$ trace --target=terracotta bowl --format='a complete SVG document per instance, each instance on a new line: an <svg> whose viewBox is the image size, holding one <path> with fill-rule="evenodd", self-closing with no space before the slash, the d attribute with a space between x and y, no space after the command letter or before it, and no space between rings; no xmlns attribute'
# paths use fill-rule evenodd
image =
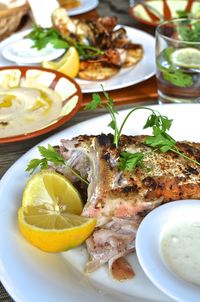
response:
<svg viewBox="0 0 200 302"><path fill-rule="evenodd" d="M60 105L55 117L49 118L47 122L44 122L44 118L40 116L37 117L38 127L36 126L34 130L29 131L28 128L19 133L12 135L11 130L6 129L6 122L4 121L5 115L5 111L2 110L9 106L4 105L0 107L0 127L3 127L0 137L0 143L14 142L29 139L43 134L55 129L65 123L73 117L79 109L82 99L82 95L80 87L75 81L75 80L59 72L40 67L12 66L0 68L0 91L5 88L11 90L17 87L35 88L42 87L49 88L53 90L52 94L56 93L59 97ZM16 113L16 122L19 117ZM0 105L1 105L2 101L0 98Z"/></svg>
<svg viewBox="0 0 200 302"><path fill-rule="evenodd" d="M182 17L179 12L181 11L182 13L187 12L188 17L200 18L200 4L199 0L149 0L143 1L141 0L130 2L135 4L130 5L130 15L137 20L142 23L153 26L157 26L160 22L176 18Z"/></svg>

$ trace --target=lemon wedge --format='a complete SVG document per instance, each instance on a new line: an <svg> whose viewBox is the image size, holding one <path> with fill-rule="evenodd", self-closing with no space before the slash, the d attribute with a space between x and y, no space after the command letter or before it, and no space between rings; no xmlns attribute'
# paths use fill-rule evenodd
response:
<svg viewBox="0 0 200 302"><path fill-rule="evenodd" d="M181 48L176 50L172 53L171 58L172 63L178 66L188 68L199 68L200 66L200 50L195 48L189 47L185 47L187 48Z"/></svg>
<svg viewBox="0 0 200 302"><path fill-rule="evenodd" d="M25 187L22 200L22 206L18 212L18 222L21 233L30 243L42 250L48 252L61 252L77 246L83 243L87 239L94 229L97 221L94 219L80 216L83 206L79 193L69 181L65 177L54 171L47 170L43 170L30 178Z"/></svg>
<svg viewBox="0 0 200 302"><path fill-rule="evenodd" d="M77 76L79 70L80 60L79 55L75 47L70 47L68 50L60 60L55 62L53 61L43 61L42 63L42 67L59 71L60 72L73 78Z"/></svg>
<svg viewBox="0 0 200 302"><path fill-rule="evenodd" d="M18 212L18 221L20 230L22 234L26 239L30 243L43 251L48 252L61 252L75 247L82 244L90 235L94 229L96 224L96 219L88 218L69 213L61 213L59 209L52 209L45 206L35 206L21 207Z"/></svg>
<svg viewBox="0 0 200 302"><path fill-rule="evenodd" d="M24 190L22 200L22 207L30 206L34 206L43 205L54 207L59 207L64 212L68 212L79 215L81 214L83 208L83 204L79 193L76 189L71 183L71 182L62 175L58 173L53 170L42 170L31 177L27 183Z"/></svg>

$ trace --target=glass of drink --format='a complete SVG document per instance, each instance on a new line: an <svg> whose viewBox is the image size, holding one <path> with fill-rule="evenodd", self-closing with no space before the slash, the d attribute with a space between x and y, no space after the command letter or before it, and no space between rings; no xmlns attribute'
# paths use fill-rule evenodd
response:
<svg viewBox="0 0 200 302"><path fill-rule="evenodd" d="M162 104L165 103L200 103L200 19L186 19L182 18L180 19L176 19L164 22L157 26L156 31L156 61L157 71L156 73L157 81L159 102Z"/></svg>

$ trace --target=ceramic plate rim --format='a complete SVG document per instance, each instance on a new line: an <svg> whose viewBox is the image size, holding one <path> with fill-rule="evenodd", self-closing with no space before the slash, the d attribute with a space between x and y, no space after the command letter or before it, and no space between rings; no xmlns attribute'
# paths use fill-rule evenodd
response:
<svg viewBox="0 0 200 302"><path fill-rule="evenodd" d="M50 266L47 266L41 271L41 263L38 263L39 256L48 263L49 259L53 259L53 265L64 271L66 267L61 260L59 255L48 255L34 249L34 262L37 266L31 267L32 275L27 274L27 270L30 266L29 257L32 251L32 247L25 243L16 229L16 225L17 209L21 203L20 192L24 186L23 182L27 181L27 176L24 171L28 161L38 155L37 144L17 160L7 171L2 178L0 185L0 194L2 202L0 204L0 214L2 219L0 219L0 241L1 245L0 254L0 277L3 284L13 298L18 302L35 302L30 294L30 289L36 286L39 286L40 291L34 291L34 294L42 296L51 295L49 302L56 302L57 296L52 297L52 291L51 282L57 282L54 285L60 294L62 288L55 278L52 279L48 272L44 283L43 276L44 270ZM80 290L79 286L81 283L81 298L82 302L88 302L88 297L95 297L97 302L102 301L102 297L99 292L99 284L95 282L94 284L83 276L77 275L73 269L73 274L67 273L64 285L65 297L58 302L66 301L66 292L74 298L74 302L80 301ZM109 115L103 115L80 123L70 127L55 134L44 140L38 144L56 144L64 137L70 138L76 135L83 134L83 131L88 134L99 133L98 125L103 121L105 125L110 119ZM178 132L180 137L182 134L182 129L184 117L189 112L193 113L197 120L191 119L192 125L196 128L196 121L199 122L197 112L200 107L199 104L185 104L181 105L172 105L158 106L160 105L147 106L158 110L162 113L167 115L170 113L176 116L177 107L181 113L178 117L178 122L181 122L181 132ZM120 296L120 292L116 294L106 288L106 293L103 297L105 302L113 302L120 301L129 302L134 300L127 295ZM188 136L196 139L195 133L190 129L189 133L183 133L186 140ZM40 280L33 278L39 264L39 276ZM4 240L5 236L6 227L8 227L7 232L11 240ZM47 291L41 286L39 281L46 284L48 285ZM138 134L137 126L142 133L141 125L136 124L136 129L134 134ZM15 250L11 249L12 243L16 243L16 239L20 241L15 246ZM134 301L147 302L147 300L136 298ZM13 178L13 173L17 176L15 182L11 181ZM132 122L131 122L128 129L133 131ZM24 287L23 278L26 278L26 287ZM121 115L127 113L127 110L122 110ZM18 268L21 274L15 273ZM144 112L139 117L144 118ZM91 125L94 125L94 121L96 126L92 129ZM106 127L104 132L110 132ZM11 189L8 191L8 183ZM16 233L12 234L13 228ZM12 202L8 202L10 197ZM15 197L13 202L13 193ZM66 287L72 285L72 288ZM72 301L69 296L69 302ZM72 284L68 283L72 280ZM198 134L198 141L200 139ZM21 267L21 261L23 264ZM105 285L105 280L103 279Z"/></svg>
<svg viewBox="0 0 200 302"><path fill-rule="evenodd" d="M194 299L200 296L200 288L190 283L185 281L169 270L162 260L162 256L160 250L160 242L161 234L163 230L165 223L168 224L172 214L175 218L180 215L181 211L186 210L191 211L190 213L197 211L200 213L200 201L194 199L192 200L181 200L165 204L155 209L146 216L141 223L138 229L136 237L136 251L138 259L144 271L151 281L161 290L172 298L178 301L182 302L193 301L190 299ZM146 237L147 232L146 231L151 227L151 233L150 231ZM144 251L148 251L147 253Z"/></svg>
<svg viewBox="0 0 200 302"><path fill-rule="evenodd" d="M151 25L149 26L155 27L161 22L163 21L159 19L159 18L158 16L158 21L149 21L145 19L144 19L136 14L135 15L134 8L137 4L137 2L135 5L131 3L131 2L130 0L129 12L131 16L131 17L140 22L146 25ZM199 0L195 0L196 2ZM185 3L185 0L181 0L184 1ZM167 18L164 19L167 20Z"/></svg>
<svg viewBox="0 0 200 302"><path fill-rule="evenodd" d="M36 70L47 71L45 72L53 73L58 76L57 77L58 79L63 78L65 78L75 85L76 89L76 93L78 97L78 100L76 105L71 112L63 116L53 123L44 127L44 128L33 131L23 134L16 135L7 137L0 137L0 144L9 143L26 140L29 139L36 137L49 132L59 127L72 118L78 111L81 105L82 99L82 93L80 88L76 81L71 78L56 71L41 67L35 66L7 66L5 67L0 67L0 71L8 69L8 70L17 69L24 71L31 69Z"/></svg>

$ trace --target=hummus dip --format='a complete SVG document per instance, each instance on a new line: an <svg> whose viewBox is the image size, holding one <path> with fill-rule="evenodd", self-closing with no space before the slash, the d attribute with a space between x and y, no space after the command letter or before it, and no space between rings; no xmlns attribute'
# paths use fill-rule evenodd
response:
<svg viewBox="0 0 200 302"><path fill-rule="evenodd" d="M41 86L37 88L27 87L5 88L0 88L0 136L1 138L34 132L34 131L39 130L47 126L53 122L59 115L61 111L62 107L62 100L60 95L52 89L45 87Z"/></svg>

